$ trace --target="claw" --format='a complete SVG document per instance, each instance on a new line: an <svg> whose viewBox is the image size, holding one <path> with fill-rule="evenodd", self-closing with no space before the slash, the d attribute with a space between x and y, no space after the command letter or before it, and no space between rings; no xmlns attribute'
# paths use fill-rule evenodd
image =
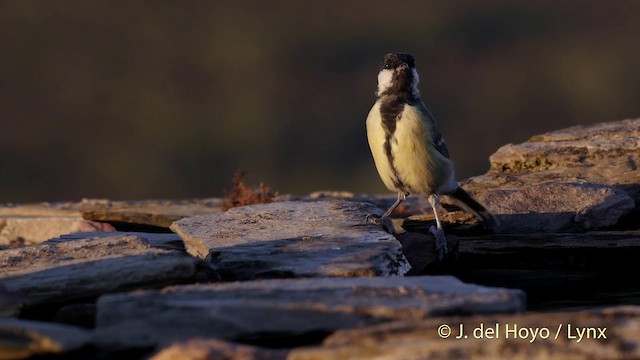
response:
<svg viewBox="0 0 640 360"><path fill-rule="evenodd" d="M391 234L395 234L395 231L391 218L387 216L383 216L381 217L373 214L369 214L364 217L363 222L371 223L377 225L382 226L383 230Z"/></svg>
<svg viewBox="0 0 640 360"><path fill-rule="evenodd" d="M443 229L430 226L429 232L434 236L435 240L435 249L439 259L441 262L445 256L448 252L447 241Z"/></svg>
<svg viewBox="0 0 640 360"><path fill-rule="evenodd" d="M367 214L367 215L363 217L362 222L367 223L379 224L379 220L380 216L373 214Z"/></svg>

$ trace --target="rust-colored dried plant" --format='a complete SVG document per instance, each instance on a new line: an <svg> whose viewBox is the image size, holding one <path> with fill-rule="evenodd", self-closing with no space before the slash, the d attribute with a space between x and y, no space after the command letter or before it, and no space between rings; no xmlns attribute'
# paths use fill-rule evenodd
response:
<svg viewBox="0 0 640 360"><path fill-rule="evenodd" d="M224 195L223 199L222 210L225 211L231 208L241 206L247 205L273 202L278 193L276 193L271 191L262 181L257 189L253 189L246 185L244 178L247 172L242 171L236 171L232 181L233 186L230 191L224 190Z"/></svg>

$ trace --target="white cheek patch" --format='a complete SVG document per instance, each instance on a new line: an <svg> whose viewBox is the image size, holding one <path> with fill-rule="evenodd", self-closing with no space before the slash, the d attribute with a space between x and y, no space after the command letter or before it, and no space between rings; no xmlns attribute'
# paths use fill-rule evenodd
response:
<svg viewBox="0 0 640 360"><path fill-rule="evenodd" d="M419 80L419 76L415 68L413 68L412 71L413 75L412 92L415 97L419 97L420 93L418 89Z"/></svg>
<svg viewBox="0 0 640 360"><path fill-rule="evenodd" d="M386 91L386 90L392 86L392 83L394 71L390 69L382 69L378 75L378 90L377 95L381 94Z"/></svg>
<svg viewBox="0 0 640 360"><path fill-rule="evenodd" d="M390 69L382 69L378 75L378 83L377 94L378 96L383 93L391 87L393 82L394 70ZM411 91L415 97L419 97L420 93L418 89L419 80L419 76L415 68L411 69L413 76L411 87Z"/></svg>

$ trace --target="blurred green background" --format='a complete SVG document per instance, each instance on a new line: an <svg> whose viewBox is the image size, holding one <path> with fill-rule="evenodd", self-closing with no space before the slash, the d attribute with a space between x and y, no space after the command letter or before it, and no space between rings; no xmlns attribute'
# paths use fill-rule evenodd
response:
<svg viewBox="0 0 640 360"><path fill-rule="evenodd" d="M289 1L1 1L0 9L0 202L78 200L86 196L117 199L173 198L220 196L237 168L249 171L248 182L256 185L261 181L281 193L301 194L323 189L386 193L374 167L366 141L364 121L373 102L379 63L386 52L405 50L416 55L423 98L436 117L454 159L459 179L483 173L488 167L488 156L505 143L523 141L535 134L574 125L640 116L640 1Z"/></svg>

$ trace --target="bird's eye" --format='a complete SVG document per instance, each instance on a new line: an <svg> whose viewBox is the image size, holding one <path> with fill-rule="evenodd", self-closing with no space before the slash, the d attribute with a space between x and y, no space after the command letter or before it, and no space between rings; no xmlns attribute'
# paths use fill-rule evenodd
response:
<svg viewBox="0 0 640 360"><path fill-rule="evenodd" d="M391 67L390 63L384 63L384 69L391 69Z"/></svg>

